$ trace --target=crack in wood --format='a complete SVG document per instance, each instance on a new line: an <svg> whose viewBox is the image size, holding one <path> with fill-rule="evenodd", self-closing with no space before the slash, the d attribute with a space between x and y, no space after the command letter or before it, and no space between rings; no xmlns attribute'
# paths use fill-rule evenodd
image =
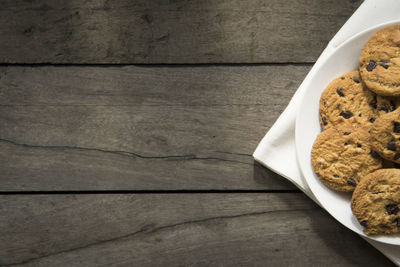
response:
<svg viewBox="0 0 400 267"><path fill-rule="evenodd" d="M11 140L0 138L0 142L6 143L18 146L29 148L45 149L56 150L73 150L88 151L92 151L115 154L122 156L134 157L144 159L162 159L179 161L198 160L213 160L231 162L249 165L253 165L253 163L244 162L235 160L226 159L215 157L199 157L194 154L178 155L154 156L147 156L132 152L117 150L108 150L96 148L90 148L75 146L60 146L40 145L36 145L21 143L16 142Z"/></svg>
<svg viewBox="0 0 400 267"><path fill-rule="evenodd" d="M203 219L186 221L174 224L162 226L155 228L154 227L155 224L147 224L143 226L140 230L124 235L109 239L102 240L82 246L43 255L35 258L30 258L26 260L20 262L3 265L1 266L14 266L27 264L41 259L62 254L71 252L96 246L111 242L124 240L135 236L142 233L151 234L167 229L172 229L176 227L187 225L196 224L200 224L211 221L220 220L226 220L243 217L264 215L266 214L286 212L296 212L301 211L312 210L316 208L312 208L310 209L303 209L281 210L276 210L256 212L241 214L237 215L221 216L211 217Z"/></svg>
<svg viewBox="0 0 400 267"><path fill-rule="evenodd" d="M252 157L252 156L251 154L243 153L232 152L220 151L216 151L214 152L220 153L233 155L246 156Z"/></svg>

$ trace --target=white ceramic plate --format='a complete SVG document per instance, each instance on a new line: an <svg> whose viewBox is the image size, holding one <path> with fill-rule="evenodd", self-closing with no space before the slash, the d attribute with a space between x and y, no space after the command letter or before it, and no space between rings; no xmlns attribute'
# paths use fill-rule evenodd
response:
<svg viewBox="0 0 400 267"><path fill-rule="evenodd" d="M362 231L363 228L352 214L350 204L351 194L338 192L330 189L323 185L315 175L312 169L311 162L311 151L313 143L316 137L320 133L319 116L318 112L320 96L324 88L335 78L346 72L357 69L358 65L358 60L361 50L364 45L375 32L384 27L395 24L399 24L400 21L393 21L388 23L382 24L361 32L342 44L321 63L305 89L298 114L296 120L296 134L295 132L297 154L299 165L305 179L314 195L325 209L342 224L361 235L384 243L400 245L400 234L393 235L367 236Z"/></svg>

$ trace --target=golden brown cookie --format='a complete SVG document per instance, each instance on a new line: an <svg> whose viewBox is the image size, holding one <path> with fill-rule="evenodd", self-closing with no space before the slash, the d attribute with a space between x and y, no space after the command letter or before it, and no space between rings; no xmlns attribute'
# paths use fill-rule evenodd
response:
<svg viewBox="0 0 400 267"><path fill-rule="evenodd" d="M391 96L400 96L400 25L387 27L379 31L370 38L363 48L359 60L359 69L361 77L363 81L369 89L380 95Z"/></svg>
<svg viewBox="0 0 400 267"><path fill-rule="evenodd" d="M360 79L358 71L352 71L341 76L333 80L324 90L321 95L320 100L319 115L320 113L320 124L322 129L341 124L349 124L353 126L366 125L373 123L376 118L380 115L394 110L400 105L400 98L396 97L386 97L378 96L364 86Z"/></svg>
<svg viewBox="0 0 400 267"><path fill-rule="evenodd" d="M360 223L360 224L364 226L364 232L369 235L380 234L388 234L400 232L400 169L382 169L371 173L362 179L355 189L352 196L351 205L352 212Z"/></svg>
<svg viewBox="0 0 400 267"><path fill-rule="evenodd" d="M332 189L342 191L353 191L360 180L368 174L382 167L382 159L370 149L370 137L368 131L363 127L356 128L342 125L341 126L328 128L318 135L313 145L311 153L311 163L314 171L319 179L327 186Z"/></svg>
<svg viewBox="0 0 400 267"><path fill-rule="evenodd" d="M370 130L371 138L371 145L374 151L375 151L383 158L400 164L400 108L394 111L381 116L373 123Z"/></svg>

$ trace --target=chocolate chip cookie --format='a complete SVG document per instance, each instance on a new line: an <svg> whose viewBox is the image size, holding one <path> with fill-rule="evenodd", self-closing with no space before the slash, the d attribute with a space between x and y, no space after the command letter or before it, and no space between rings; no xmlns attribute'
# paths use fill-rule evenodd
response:
<svg viewBox="0 0 400 267"><path fill-rule="evenodd" d="M390 113L383 115L376 119L370 130L371 138L371 145L374 151L376 151L383 158L400 164L400 109L396 109L396 110Z"/></svg>
<svg viewBox="0 0 400 267"><path fill-rule="evenodd" d="M371 150L370 145L370 137L368 131L365 127L360 127L356 128L345 125L340 125L337 127L329 127L317 136L312 148L311 155L311 163L314 171L319 179L327 186L332 189L340 191L353 191L360 180L368 174L382 167L382 160L377 153Z"/></svg>
<svg viewBox="0 0 400 267"><path fill-rule="evenodd" d="M341 124L349 124L353 126L372 124L379 115L392 111L400 105L400 98L378 96L364 86L360 79L358 71L351 71L353 72L346 73L335 79L325 88L321 95L320 100L319 115L320 113L320 124L322 129Z"/></svg>
<svg viewBox="0 0 400 267"><path fill-rule="evenodd" d="M351 201L351 208L353 213L357 219L364 228L364 232L369 235L380 234L388 234L400 232L400 169L382 169L371 173L362 179L355 189Z"/></svg>
<svg viewBox="0 0 400 267"><path fill-rule="evenodd" d="M361 77L363 81L369 89L380 95L391 96L400 96L400 25L393 26L387 27L379 31L370 38L363 48L359 60L359 69Z"/></svg>

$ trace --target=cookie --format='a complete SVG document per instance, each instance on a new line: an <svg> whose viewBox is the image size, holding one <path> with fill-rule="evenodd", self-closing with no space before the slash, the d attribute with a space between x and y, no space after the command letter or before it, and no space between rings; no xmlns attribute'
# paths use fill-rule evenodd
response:
<svg viewBox="0 0 400 267"><path fill-rule="evenodd" d="M361 77L363 81L369 89L380 95L391 96L400 96L400 24L382 29L372 36L363 48L359 58L359 69Z"/></svg>
<svg viewBox="0 0 400 267"><path fill-rule="evenodd" d="M372 124L379 115L392 111L400 105L400 98L378 96L364 86L360 79L358 71L352 71L341 76L333 80L324 90L321 95L320 100L319 115L320 113L320 124L322 129L341 124L349 124L353 126Z"/></svg>
<svg viewBox="0 0 400 267"><path fill-rule="evenodd" d="M351 208L353 213L362 226L364 226L364 232L369 235L380 234L388 234L395 233L400 231L400 169L382 169L371 173L362 179L355 189L351 201Z"/></svg>
<svg viewBox="0 0 400 267"><path fill-rule="evenodd" d="M360 180L368 174L378 169L382 168L382 160L376 152L370 150L370 137L368 131L365 127L360 127L356 128L345 125L339 125L341 126L328 128L318 135L313 145L311 153L311 162L313 170L322 183L332 189L340 191L353 191Z"/></svg>
<svg viewBox="0 0 400 267"><path fill-rule="evenodd" d="M400 164L400 109L396 109L396 110L390 113L383 115L376 119L372 126L370 130L371 140L371 145L374 151L375 151L383 158Z"/></svg>

